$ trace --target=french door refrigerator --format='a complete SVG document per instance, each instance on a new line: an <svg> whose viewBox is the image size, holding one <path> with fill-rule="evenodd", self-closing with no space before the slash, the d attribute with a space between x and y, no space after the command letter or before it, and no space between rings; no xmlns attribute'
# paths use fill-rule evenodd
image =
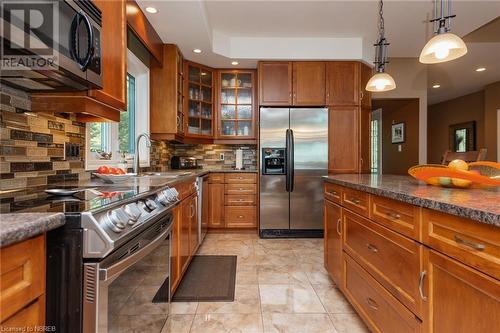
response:
<svg viewBox="0 0 500 333"><path fill-rule="evenodd" d="M328 108L275 108L261 107L260 112L260 178L260 236L264 238L283 237L323 237L322 207L323 203L322 182L321 176L327 175L328 159Z"/></svg>

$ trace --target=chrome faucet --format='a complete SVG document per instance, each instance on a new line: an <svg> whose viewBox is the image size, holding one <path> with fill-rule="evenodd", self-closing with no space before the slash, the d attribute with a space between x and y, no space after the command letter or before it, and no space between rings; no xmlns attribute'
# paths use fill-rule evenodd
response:
<svg viewBox="0 0 500 333"><path fill-rule="evenodd" d="M146 145L147 147L151 147L151 140L148 134L144 133L138 135L136 141L135 149L134 164L134 170L133 168L135 174L139 175L140 169L139 147L140 140L143 136L146 140Z"/></svg>

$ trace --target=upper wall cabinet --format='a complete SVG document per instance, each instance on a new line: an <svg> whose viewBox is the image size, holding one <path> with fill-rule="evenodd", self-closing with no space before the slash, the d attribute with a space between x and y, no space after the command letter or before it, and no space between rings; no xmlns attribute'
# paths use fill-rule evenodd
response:
<svg viewBox="0 0 500 333"><path fill-rule="evenodd" d="M222 140L255 139L255 115L256 111L255 98L255 71L251 70L218 70L218 87L217 91L218 101L218 124L217 139Z"/></svg>
<svg viewBox="0 0 500 333"><path fill-rule="evenodd" d="M150 69L150 85L152 88L150 92L150 129L152 137L159 140L170 140L181 141L184 133L184 115L183 111L184 103L184 76L183 57L176 45L166 43L163 47L163 59L162 66L153 62Z"/></svg>
<svg viewBox="0 0 500 333"><path fill-rule="evenodd" d="M371 106L371 94L364 89L371 75L371 68L359 62L349 61L340 61L338 62L328 62L326 66L327 70L326 83L327 81L327 104L331 106L350 106L354 105Z"/></svg>
<svg viewBox="0 0 500 333"><path fill-rule="evenodd" d="M186 97L185 101L186 119L184 132L187 137L196 138L205 138L212 139L214 132L214 98L213 94L214 82L214 70L210 68L192 62L186 61L184 71L186 76L185 81L185 91Z"/></svg>
<svg viewBox="0 0 500 333"><path fill-rule="evenodd" d="M259 101L260 105L273 106L287 106L292 105L292 62L282 62L274 61L272 62L259 62L258 66L259 88Z"/></svg>
<svg viewBox="0 0 500 333"><path fill-rule="evenodd" d="M127 100L126 90L127 58L127 25L125 7L125 0L110 1L104 0L93 0L93 3L102 11L101 53L103 84L103 89L68 93L32 94L32 110L43 112L70 112L77 113L77 119L82 122L91 121L120 121L120 111L126 110Z"/></svg>
<svg viewBox="0 0 500 333"><path fill-rule="evenodd" d="M293 106L322 106L326 105L325 100L325 62L309 62L293 62L293 72L292 76L293 80Z"/></svg>

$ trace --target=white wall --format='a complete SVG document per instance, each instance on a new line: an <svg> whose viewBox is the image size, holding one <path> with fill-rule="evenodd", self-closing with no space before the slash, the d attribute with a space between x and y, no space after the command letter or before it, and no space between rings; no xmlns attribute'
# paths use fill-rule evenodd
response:
<svg viewBox="0 0 500 333"><path fill-rule="evenodd" d="M418 58L390 58L386 70L394 79L396 83L396 89L386 92L372 94L372 99L399 98L419 98L419 164L425 164L427 161L427 66L419 63Z"/></svg>

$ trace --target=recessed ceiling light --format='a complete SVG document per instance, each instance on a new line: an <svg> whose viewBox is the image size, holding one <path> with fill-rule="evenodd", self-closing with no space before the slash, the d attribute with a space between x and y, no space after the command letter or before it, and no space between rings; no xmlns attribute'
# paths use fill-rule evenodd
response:
<svg viewBox="0 0 500 333"><path fill-rule="evenodd" d="M235 66L239 64L237 61L232 61L231 64Z"/></svg>
<svg viewBox="0 0 500 333"><path fill-rule="evenodd" d="M480 67L475 70L477 72L481 72L486 70L486 68L484 67Z"/></svg>
<svg viewBox="0 0 500 333"><path fill-rule="evenodd" d="M200 49L193 49L193 52L198 54L202 52Z"/></svg>
<svg viewBox="0 0 500 333"><path fill-rule="evenodd" d="M154 14L158 12L158 10L156 8L152 7L146 7L145 10L149 13L150 13Z"/></svg>
<svg viewBox="0 0 500 333"><path fill-rule="evenodd" d="M435 84L431 87L435 89L437 88L440 88L440 84Z"/></svg>

